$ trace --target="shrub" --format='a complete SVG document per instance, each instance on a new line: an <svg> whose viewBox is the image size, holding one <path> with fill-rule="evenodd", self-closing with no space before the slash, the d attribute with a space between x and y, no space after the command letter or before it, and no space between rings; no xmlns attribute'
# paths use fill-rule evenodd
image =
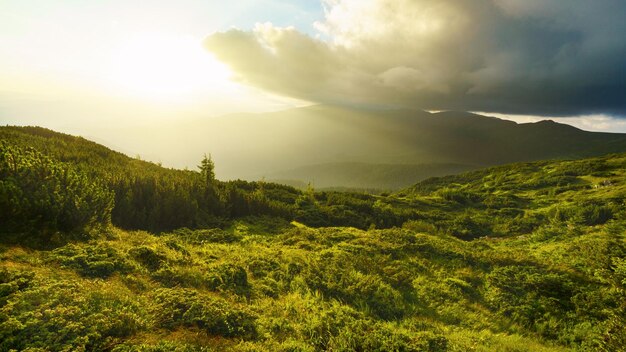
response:
<svg viewBox="0 0 626 352"><path fill-rule="evenodd" d="M340 262L341 255L337 258L324 258L310 267L306 277L307 283L311 288L319 290L327 296L344 301L362 310L370 313L377 317L384 319L393 319L401 317L404 313L405 303L401 294L395 289L381 279L379 275L362 273Z"/></svg>
<svg viewBox="0 0 626 352"><path fill-rule="evenodd" d="M7 268L0 268L0 307L4 305L9 297L16 292L21 291L29 287L34 277L34 273L30 272L9 269Z"/></svg>
<svg viewBox="0 0 626 352"><path fill-rule="evenodd" d="M192 244L215 243L232 243L237 242L241 240L242 236L235 234L235 233L216 228L212 229L192 230L186 228L182 228L174 231L173 233L178 236L185 241Z"/></svg>
<svg viewBox="0 0 626 352"><path fill-rule="evenodd" d="M114 342L132 335L145 327L145 317L136 304L113 293L107 292L100 287L96 292L92 292L93 287L87 288L76 282L54 282L38 280L34 284L25 289L12 293L8 303L0 308L0 350L5 351L14 350L37 349L49 351L82 351L105 350Z"/></svg>
<svg viewBox="0 0 626 352"><path fill-rule="evenodd" d="M567 275L546 271L542 269L530 266L506 266L494 268L487 276L486 284L487 290L485 296L488 303L502 314L528 328L532 328L547 337L555 338L558 334L558 329L564 328L560 325L568 310L573 309L572 298L575 293L574 289L576 286Z"/></svg>
<svg viewBox="0 0 626 352"><path fill-rule="evenodd" d="M448 350L448 342L445 337L429 331L415 333L389 324L375 323L368 321L360 320L345 328L334 338L330 342L331 350L346 351L395 351L418 352L424 351L443 352Z"/></svg>
<svg viewBox="0 0 626 352"><path fill-rule="evenodd" d="M139 344L135 345L128 343L121 344L113 348L110 352L207 352L214 351L212 348L208 347L192 345L178 342L170 341L161 341L156 344L152 345L148 344Z"/></svg>
<svg viewBox="0 0 626 352"><path fill-rule="evenodd" d="M468 214L463 214L456 217L451 221L447 223L442 223L442 226L446 226L446 232L451 235L466 240L470 240L491 234L491 230L489 224L485 221L480 221L482 220Z"/></svg>
<svg viewBox="0 0 626 352"><path fill-rule="evenodd" d="M134 267L127 260L117 249L106 243L99 243L94 245L83 245L69 244L63 247L58 248L51 253L50 260L59 263L64 267L73 269L83 276L106 278L116 273L127 273L132 271Z"/></svg>
<svg viewBox="0 0 626 352"><path fill-rule="evenodd" d="M153 249L146 246L138 246L130 249L128 253L132 257L138 262L149 270L151 271L155 271L159 269L165 263L166 257L165 255L158 253Z"/></svg>
<svg viewBox="0 0 626 352"><path fill-rule="evenodd" d="M443 188L437 192L439 196L448 201L455 202L461 204L469 204L479 202L482 200L482 196L479 194L465 190L458 189L454 188Z"/></svg>
<svg viewBox="0 0 626 352"><path fill-rule="evenodd" d="M243 267L239 265L227 263L205 267L188 267L164 266L151 274L153 278L168 287L173 287L180 286L184 287L203 288L218 291L229 291L238 294L248 296L250 293L250 285L248 281L247 273Z"/></svg>
<svg viewBox="0 0 626 352"><path fill-rule="evenodd" d="M211 267L206 276L208 284L208 288L215 290L230 290L239 294L249 294L250 287L246 270L241 266L236 264L226 263Z"/></svg>
<svg viewBox="0 0 626 352"><path fill-rule="evenodd" d="M17 237L13 240L32 245L48 245L58 231L64 232L60 240L85 239L89 229L95 226L105 226L110 224L111 212L113 205L113 194L106 188L91 180L68 165L53 160L33 150L9 146L3 143L0 148L0 233L24 233L28 236Z"/></svg>
<svg viewBox="0 0 626 352"><path fill-rule="evenodd" d="M254 316L246 311L235 307L231 304L222 299L200 294L196 291L188 289L169 289L163 288L157 290L154 297L156 302L155 315L159 326L169 329L174 329L181 326L190 327L196 327L210 334L228 337L254 338L257 334Z"/></svg>

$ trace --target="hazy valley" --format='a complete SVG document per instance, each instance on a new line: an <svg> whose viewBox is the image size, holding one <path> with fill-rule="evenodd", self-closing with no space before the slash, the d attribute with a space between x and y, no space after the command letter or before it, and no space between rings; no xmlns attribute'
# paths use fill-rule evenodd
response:
<svg viewBox="0 0 626 352"><path fill-rule="evenodd" d="M584 157L626 150L626 134L590 132L580 130L571 126L547 121L520 124L510 121L462 112L429 113L417 110L376 110L320 105L276 112L257 114L237 114L178 123L159 128L151 133L152 141L159 141L154 150L168 160L181 159L188 165L195 165L194 155L210 152L216 163L216 172L219 179L272 180L290 181L305 185L310 182L317 187L345 187L379 189L400 189L425 178L513 162ZM162 146L177 146L168 151Z"/></svg>

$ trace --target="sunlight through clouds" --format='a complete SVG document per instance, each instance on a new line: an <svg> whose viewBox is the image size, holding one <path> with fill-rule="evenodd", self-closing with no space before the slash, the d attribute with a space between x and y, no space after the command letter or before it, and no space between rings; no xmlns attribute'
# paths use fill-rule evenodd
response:
<svg viewBox="0 0 626 352"><path fill-rule="evenodd" d="M237 87L230 81L231 73L227 66L216 60L199 45L199 40L190 36L181 36L157 33L135 33L111 50L110 57L105 61L100 73L103 80L111 86L111 91L122 95L129 94L144 99L160 102L188 102L194 98L218 92L224 94L235 92Z"/></svg>
<svg viewBox="0 0 626 352"><path fill-rule="evenodd" d="M626 68L624 64L626 23L622 19L626 2L613 0L589 1L552 0L548 1L492 0L458 1L452 0L325 0L325 18L315 24L321 36L310 36L296 29L267 23L250 31L234 29L210 35L205 41L208 49L232 68L242 82L283 95L321 103L345 102L366 106L406 107L431 110L441 109L492 111L501 113L555 116L571 116L601 113L626 116ZM297 50L307 55L294 55ZM259 58L254 63L249 57Z"/></svg>

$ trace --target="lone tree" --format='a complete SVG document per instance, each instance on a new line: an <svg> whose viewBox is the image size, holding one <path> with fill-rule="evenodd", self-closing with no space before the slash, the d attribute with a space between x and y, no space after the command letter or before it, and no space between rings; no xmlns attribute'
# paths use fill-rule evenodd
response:
<svg viewBox="0 0 626 352"><path fill-rule="evenodd" d="M205 153L200 165L198 166L205 182L206 187L212 187L215 185L215 181L214 162L213 162L210 154L207 156Z"/></svg>
<svg viewBox="0 0 626 352"><path fill-rule="evenodd" d="M218 215L223 213L224 208L220 201L218 194L217 183L215 178L214 165L210 153L208 156L205 154L199 166L200 171L204 185L204 198L206 209L213 215Z"/></svg>

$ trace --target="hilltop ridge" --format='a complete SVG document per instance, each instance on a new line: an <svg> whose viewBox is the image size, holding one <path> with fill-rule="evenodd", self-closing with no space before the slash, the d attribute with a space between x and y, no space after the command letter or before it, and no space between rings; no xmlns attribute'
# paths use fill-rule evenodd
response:
<svg viewBox="0 0 626 352"><path fill-rule="evenodd" d="M369 109L324 105L317 105L275 112L251 114L235 114L174 125L167 129L186 141L187 149L210 150L217 164L216 172L222 179L235 179L258 180L262 178L278 180L295 180L305 184L310 182L319 187L403 188L418 180L449 173L456 173L493 165L536 160L581 158L626 151L626 135L583 131L572 126L553 122L521 123L464 112L445 112L431 113L417 110ZM375 176L352 182L350 164L364 168L363 164L370 164L369 171L384 163L393 172L387 177ZM171 140L170 136L165 135L158 137L165 141ZM392 177L400 174L401 183ZM306 170L312 175L307 177L302 170ZM419 178L410 180L411 175Z"/></svg>

